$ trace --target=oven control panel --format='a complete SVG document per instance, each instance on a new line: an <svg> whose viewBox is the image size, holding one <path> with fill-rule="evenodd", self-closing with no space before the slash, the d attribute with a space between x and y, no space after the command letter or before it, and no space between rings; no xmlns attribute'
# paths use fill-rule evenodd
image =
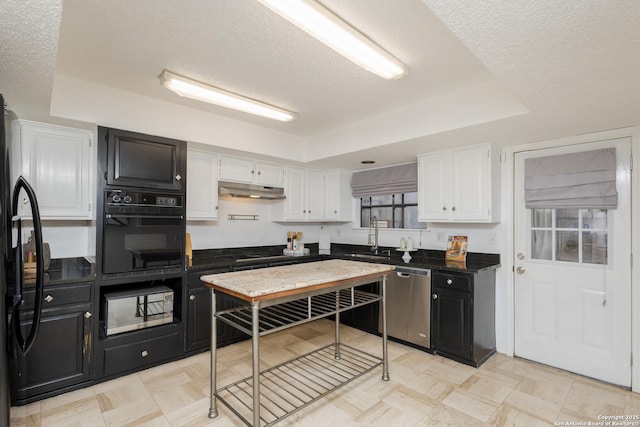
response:
<svg viewBox="0 0 640 427"><path fill-rule="evenodd" d="M128 192L120 190L108 190L105 195L105 204L113 206L133 206L156 207L182 207L183 203L183 196L154 193L150 193Z"/></svg>

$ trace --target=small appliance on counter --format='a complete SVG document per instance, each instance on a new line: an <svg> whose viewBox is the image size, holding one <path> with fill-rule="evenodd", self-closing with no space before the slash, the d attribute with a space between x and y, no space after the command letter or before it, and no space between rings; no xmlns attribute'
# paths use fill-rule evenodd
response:
<svg viewBox="0 0 640 427"><path fill-rule="evenodd" d="M28 277L35 276L36 272L37 257L40 255L36 252L35 235L33 229L27 243L22 245L23 251L23 267L25 276ZM51 258L50 249L50 244L43 242L43 251L44 273L49 270Z"/></svg>

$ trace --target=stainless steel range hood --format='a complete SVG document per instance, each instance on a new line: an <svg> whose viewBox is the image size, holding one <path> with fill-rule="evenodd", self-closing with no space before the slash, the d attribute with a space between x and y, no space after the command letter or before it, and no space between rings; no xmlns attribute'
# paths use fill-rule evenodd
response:
<svg viewBox="0 0 640 427"><path fill-rule="evenodd" d="M219 196L248 198L263 199L285 199L284 188L232 182L222 181L218 181Z"/></svg>

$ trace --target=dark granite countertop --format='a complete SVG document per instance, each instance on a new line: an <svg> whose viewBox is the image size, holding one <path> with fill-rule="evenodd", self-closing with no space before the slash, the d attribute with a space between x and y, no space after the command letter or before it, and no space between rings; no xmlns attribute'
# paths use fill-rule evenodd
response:
<svg viewBox="0 0 640 427"><path fill-rule="evenodd" d="M74 257L72 258L65 258L51 259L50 266L44 277L45 282L45 286L52 286L73 283L90 282L95 279L95 263L92 257ZM35 277L29 277L25 279L24 287L31 287L35 285Z"/></svg>
<svg viewBox="0 0 640 427"><path fill-rule="evenodd" d="M282 255L282 246L274 246L239 248L199 250L193 251L193 265L188 270L203 270L226 269L240 265L263 264L281 261L294 260L309 261L336 258L356 260L366 262L372 262L417 268L446 271L467 272L473 273L500 268L500 254L468 253L467 262L463 265L445 262L445 251L419 249L411 253L412 259L406 264L402 258L403 252L397 251L393 248L379 248L378 257L370 257L373 253L368 246L339 244L332 244L331 255L318 255L317 245L309 245L312 255L301 257L289 257ZM348 254L362 254L367 257L355 257ZM387 249L391 252L390 256L386 256Z"/></svg>

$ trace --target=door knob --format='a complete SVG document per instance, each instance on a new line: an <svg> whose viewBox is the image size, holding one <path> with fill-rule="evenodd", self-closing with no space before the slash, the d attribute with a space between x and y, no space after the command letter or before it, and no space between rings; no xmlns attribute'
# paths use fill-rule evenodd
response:
<svg viewBox="0 0 640 427"><path fill-rule="evenodd" d="M517 267L516 270L517 273L520 274L524 274L526 270L522 267Z"/></svg>

